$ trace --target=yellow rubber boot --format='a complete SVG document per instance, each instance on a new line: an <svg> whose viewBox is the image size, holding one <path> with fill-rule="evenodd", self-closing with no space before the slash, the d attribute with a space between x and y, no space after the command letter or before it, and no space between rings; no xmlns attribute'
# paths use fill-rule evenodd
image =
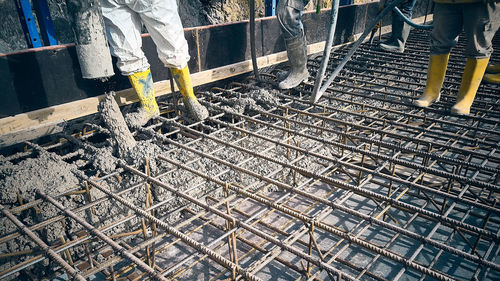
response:
<svg viewBox="0 0 500 281"><path fill-rule="evenodd" d="M414 101L414 105L421 107L427 107L435 102L439 101L440 95L440 91L443 84L446 72L448 62L449 58L449 52L448 54L436 55L431 55L430 57L427 75L426 87L423 94L419 99Z"/></svg>
<svg viewBox="0 0 500 281"><path fill-rule="evenodd" d="M485 74L483 77L483 81L494 84L500 84L500 73L495 73L497 74Z"/></svg>
<svg viewBox="0 0 500 281"><path fill-rule="evenodd" d="M470 113L470 108L473 102L478 88L480 84L486 69L489 59L490 58L478 59L472 59L468 58L466 63L461 83L460 88L457 95L457 102L451 109L451 113L462 115L466 115Z"/></svg>
<svg viewBox="0 0 500 281"><path fill-rule="evenodd" d="M172 68L170 69L183 98L184 104L188 111L188 113L194 120L199 121L206 119L209 115L208 110L202 105L198 101L194 94L193 88L190 75L188 65L182 69L178 69Z"/></svg>
<svg viewBox="0 0 500 281"><path fill-rule="evenodd" d="M486 69L486 73L491 73L493 74L500 73L500 64L496 64L496 65L495 65L492 64L488 65Z"/></svg>
<svg viewBox="0 0 500 281"><path fill-rule="evenodd" d="M159 115L159 108L155 99L155 95L154 86L151 74L150 69L140 72L138 72L133 74L128 77L131 84L138 96L143 109L146 114L146 119L148 120L152 117Z"/></svg>

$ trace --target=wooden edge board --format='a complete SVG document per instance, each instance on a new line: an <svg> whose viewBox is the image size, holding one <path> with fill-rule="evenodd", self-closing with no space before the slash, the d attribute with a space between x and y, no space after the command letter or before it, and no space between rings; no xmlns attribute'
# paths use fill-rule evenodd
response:
<svg viewBox="0 0 500 281"><path fill-rule="evenodd" d="M100 96L88 98L45 108L0 119L0 147L4 147L22 141L35 138L46 134L55 132L53 128L67 121L96 113L99 103L106 95L100 95ZM232 77L253 71L251 59L241 62L213 69L191 74L193 86L198 86ZM287 55L285 51L257 58L259 68L266 67L287 61ZM116 92L116 100L120 106L130 104L138 101L138 100L132 88ZM161 96L171 93L170 84L168 80L154 82L156 96ZM308 45L308 54L314 54L323 52L325 41ZM386 26L382 28L382 35L390 32L392 26ZM420 17L412 20L417 23L423 23L425 17ZM361 33L354 35L356 41L361 35ZM428 15L427 20L432 22L432 15ZM43 133L36 137L35 132ZM350 43L334 46L339 47Z"/></svg>

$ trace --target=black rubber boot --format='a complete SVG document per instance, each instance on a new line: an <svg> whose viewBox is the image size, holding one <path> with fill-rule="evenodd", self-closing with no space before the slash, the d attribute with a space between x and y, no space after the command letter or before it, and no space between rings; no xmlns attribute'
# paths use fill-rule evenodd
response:
<svg viewBox="0 0 500 281"><path fill-rule="evenodd" d="M291 67L290 71L287 76L284 80L280 82L279 87L281 89L288 89L293 88L297 86L308 78L309 74L306 66L307 62L306 43L305 37L303 34L293 38L285 40L289 62Z"/></svg>
<svg viewBox="0 0 500 281"><path fill-rule="evenodd" d="M403 53L405 49L405 44L409 35L411 28L407 23L397 15L393 15L392 22L392 37L393 41L389 43L380 43L380 47L384 50L391 52Z"/></svg>

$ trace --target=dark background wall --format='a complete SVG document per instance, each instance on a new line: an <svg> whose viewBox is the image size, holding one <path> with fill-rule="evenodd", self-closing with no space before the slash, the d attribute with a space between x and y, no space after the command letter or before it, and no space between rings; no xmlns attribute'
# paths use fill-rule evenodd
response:
<svg viewBox="0 0 500 281"><path fill-rule="evenodd" d="M177 0L179 13L184 27L191 27L218 24L221 23L245 20L249 17L249 0ZM15 3L20 0L0 0L0 23L2 27L0 30L0 53L5 53L12 52L28 48L26 43L17 12ZM64 44L73 43L73 36L68 19L66 5L66 0L46 0L48 4L50 12L55 28L57 38L60 44ZM264 5L265 0L255 0L255 6L257 17L263 17L265 8ZM331 7L332 0L322 0L323 8ZM311 0L305 9L308 10L314 10L315 0ZM371 2L375 2L378 0L353 0L356 4ZM29 0L33 8L39 0Z"/></svg>
<svg viewBox="0 0 500 281"><path fill-rule="evenodd" d="M179 13L181 17L184 27L191 27L215 24L225 22L242 20L248 18L248 0L177 0ZM8 53L28 48L17 12L15 3L20 0L0 0L0 23L2 28L0 30L0 53ZM66 6L66 0L46 0L48 4L51 16L59 43L64 44L73 43L73 35L70 26ZM264 16L264 0L256 0L256 11L258 16ZM38 0L29 0L33 8Z"/></svg>

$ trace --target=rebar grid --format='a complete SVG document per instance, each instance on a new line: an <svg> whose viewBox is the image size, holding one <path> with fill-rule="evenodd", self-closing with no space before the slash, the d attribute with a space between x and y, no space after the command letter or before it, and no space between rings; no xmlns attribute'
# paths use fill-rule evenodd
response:
<svg viewBox="0 0 500 281"><path fill-rule="evenodd" d="M137 128L133 135L140 140L152 140L161 150L138 164L116 159L116 169L106 174L74 171L80 183L67 188L64 194L39 193L37 201L25 202L18 196L18 206L2 207L3 218L11 221L22 231L12 231L0 237L0 245L32 239L39 245L22 251L1 253L1 262L21 257L15 265L0 272L0 279L9 278L20 272L36 280L36 266L48 257L56 260L51 275L80 277L92 280L143 279L195 280L199 279L370 280L496 280L500 278L499 248L500 236L500 210L497 205L500 169L499 86L481 85L470 117L451 116L449 112L458 88L464 63L460 46L452 55L442 100L427 110L410 105L425 89L428 33L412 31L405 54L385 53L367 44L363 45L317 104L308 103L314 83L309 81L290 91L271 90L276 83L275 69L261 74L258 82L252 79L201 93L201 102L209 108L212 117L202 122L191 123L170 107L148 127ZM87 171L90 165L81 154L95 154L103 147L100 138L109 139L109 132L97 124L86 124L81 134L61 134L61 142L42 145L27 141L28 151L7 157L10 162L20 162L38 151L78 164L79 170ZM65 227L59 241L48 241L46 233L59 223ZM52 209L57 210L50 218L25 220L32 214ZM330 65L335 65L348 50L344 47L332 52ZM319 66L320 58L309 59L308 66L313 78ZM493 45L500 43L497 35Z"/></svg>

